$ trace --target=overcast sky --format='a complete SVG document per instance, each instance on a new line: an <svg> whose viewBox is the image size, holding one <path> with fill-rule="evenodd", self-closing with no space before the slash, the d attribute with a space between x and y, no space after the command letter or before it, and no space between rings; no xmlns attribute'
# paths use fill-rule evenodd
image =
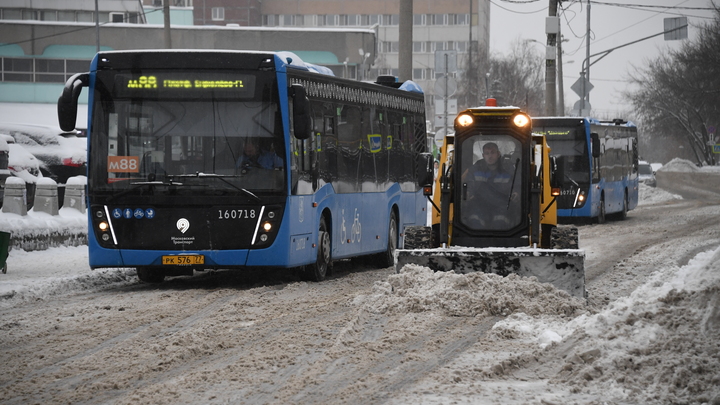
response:
<svg viewBox="0 0 720 405"><path fill-rule="evenodd" d="M590 10L590 56L662 32L664 19L684 16L688 17L690 41L697 35L697 29L693 25L712 21L713 12L707 8L711 6L710 0L609 0L597 1L592 0ZM682 41L666 41L660 35L613 51L598 61L599 56L591 57L590 80L594 87L590 93L590 103L595 117L602 118L624 118L621 113L631 110L631 106L620 94L630 86L627 82L628 73L633 71L634 67L642 67L669 48L678 49ZM545 24L550 0L491 0L490 48L493 54L508 54L507 49L518 41L530 39L546 43ZM563 71L566 108L571 108L580 98L570 87L579 79L583 61L586 56L585 37L587 29L587 1L565 0L558 11L561 21L562 36L569 41L563 43ZM539 52L542 44L537 44Z"/></svg>

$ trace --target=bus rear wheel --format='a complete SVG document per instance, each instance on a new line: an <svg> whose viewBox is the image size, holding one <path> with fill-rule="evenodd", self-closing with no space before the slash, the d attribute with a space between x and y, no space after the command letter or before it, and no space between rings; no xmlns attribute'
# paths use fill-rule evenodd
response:
<svg viewBox="0 0 720 405"><path fill-rule="evenodd" d="M331 262L330 257L331 249L330 234L327 230L325 218L323 217L320 221L318 234L317 255L316 263L304 266L302 273L303 279L310 281L319 282L324 280L328 274L328 270Z"/></svg>
<svg viewBox="0 0 720 405"><path fill-rule="evenodd" d="M395 265L395 251L397 247L398 236L397 225L397 218L395 212L391 211L388 230L388 240L387 247L385 251L376 255L374 262L375 265L380 268L387 268Z"/></svg>
<svg viewBox="0 0 720 405"><path fill-rule="evenodd" d="M165 279L165 272L161 269L153 269L145 267L137 267L137 275L140 281L147 283L154 283L152 284L160 283Z"/></svg>

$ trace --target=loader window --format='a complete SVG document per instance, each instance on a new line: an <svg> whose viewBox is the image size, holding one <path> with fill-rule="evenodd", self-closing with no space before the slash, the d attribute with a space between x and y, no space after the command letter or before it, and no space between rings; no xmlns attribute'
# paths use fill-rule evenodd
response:
<svg viewBox="0 0 720 405"><path fill-rule="evenodd" d="M461 148L462 154L460 163L462 176L460 187L460 216L463 223L471 228L478 230L509 230L520 224L522 219L521 210L522 170L520 169L522 162L521 143L510 135L477 135L464 140Z"/></svg>

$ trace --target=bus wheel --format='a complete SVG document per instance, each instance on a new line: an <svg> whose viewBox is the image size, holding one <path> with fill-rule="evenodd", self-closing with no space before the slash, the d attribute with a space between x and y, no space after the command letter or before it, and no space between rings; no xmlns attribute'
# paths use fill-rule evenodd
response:
<svg viewBox="0 0 720 405"><path fill-rule="evenodd" d="M398 238L397 225L397 220L395 212L391 210L388 232L388 242L386 251L379 254L375 257L375 265L380 268L387 268L395 265L395 252L397 245Z"/></svg>
<svg viewBox="0 0 720 405"><path fill-rule="evenodd" d="M330 234L327 230L327 228L324 216L320 221L318 234L317 255L316 263L304 266L303 272L303 277L305 280L318 282L322 281L326 278L330 264L330 257L331 249Z"/></svg>
<svg viewBox="0 0 720 405"><path fill-rule="evenodd" d="M605 205L604 196L601 196L597 219L597 223L599 224L603 224L606 222L606 218Z"/></svg>
<svg viewBox="0 0 720 405"><path fill-rule="evenodd" d="M163 269L153 269L145 267L138 267L137 270L137 275L140 281L147 283L161 283L164 279L165 275Z"/></svg>

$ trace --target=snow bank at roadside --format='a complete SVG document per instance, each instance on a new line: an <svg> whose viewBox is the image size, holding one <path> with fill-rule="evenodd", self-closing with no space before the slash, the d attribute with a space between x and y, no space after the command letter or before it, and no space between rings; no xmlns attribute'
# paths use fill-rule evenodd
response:
<svg viewBox="0 0 720 405"><path fill-rule="evenodd" d="M0 308L13 306L25 302L34 300L45 299L51 296L67 293L129 284L137 282L135 269L113 269L91 270L88 263L87 245L73 247L56 247L45 250L28 252L21 249L12 249L7 260L8 269L6 274L0 274Z"/></svg>
<svg viewBox="0 0 720 405"><path fill-rule="evenodd" d="M684 159L678 158L674 158L669 162L656 170L656 172L697 172L720 173L720 166L705 166L699 167L691 161Z"/></svg>

